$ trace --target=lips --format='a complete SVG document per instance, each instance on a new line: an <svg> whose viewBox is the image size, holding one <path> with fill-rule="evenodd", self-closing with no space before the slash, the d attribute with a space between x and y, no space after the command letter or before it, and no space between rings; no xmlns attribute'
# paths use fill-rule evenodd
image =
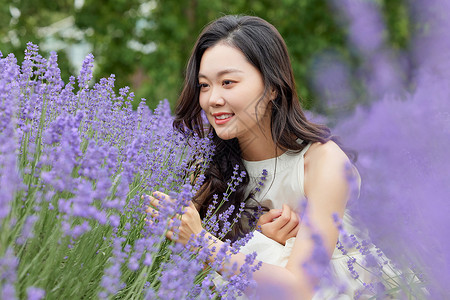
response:
<svg viewBox="0 0 450 300"><path fill-rule="evenodd" d="M217 125L221 125L226 123L235 115L232 113L216 113L211 115L215 118L215 122Z"/></svg>

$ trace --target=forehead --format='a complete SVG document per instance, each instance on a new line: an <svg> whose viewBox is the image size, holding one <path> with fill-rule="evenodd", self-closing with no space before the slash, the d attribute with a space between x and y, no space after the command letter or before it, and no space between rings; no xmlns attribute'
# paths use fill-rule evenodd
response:
<svg viewBox="0 0 450 300"><path fill-rule="evenodd" d="M199 77L209 77L229 71L245 73L248 72L260 72L250 63L249 63L244 54L238 49L232 46L222 43L216 45L207 49L202 56L200 64Z"/></svg>

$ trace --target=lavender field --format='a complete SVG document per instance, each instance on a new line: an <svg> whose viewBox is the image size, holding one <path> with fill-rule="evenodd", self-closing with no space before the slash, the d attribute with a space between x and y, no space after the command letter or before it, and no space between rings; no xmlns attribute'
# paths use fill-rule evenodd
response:
<svg viewBox="0 0 450 300"><path fill-rule="evenodd" d="M172 117L168 101L164 101L152 112L143 101L136 110L132 110L133 92L125 86L116 94L114 75L93 82L94 56L87 56L79 74L66 82L62 81L55 51L47 58L42 57L37 46L29 43L23 61L18 62L14 55L0 54L0 299L232 299L248 288L254 288L252 274L258 267L251 254L239 275L223 274L229 285L212 287L215 272L227 258L225 249L221 249L216 266L203 267L211 253L205 246L195 253L165 239L168 219L177 214L200 187L203 173L214 151L209 138L185 137L172 129ZM323 101L330 109L329 115L320 117L321 122L328 122L346 147L357 152L356 165L362 177L360 197L351 200L349 206L361 228L367 228L370 240L385 253L399 272L387 285L382 276L368 288L376 288L380 300L391 295L396 299L445 299L450 297L450 203L450 161L447 157L450 141L450 3L438 0L411 2L416 31L409 50L398 54L388 47L384 35L384 24L377 7L369 1L332 1L349 28L348 43L363 62L355 75L342 60L336 59L314 74L315 86L323 91ZM157 190L165 192L178 201L163 209L155 222L147 222L145 195ZM352 82L357 80L365 88L364 101L351 112L339 110L352 105L346 102L354 92ZM208 217L204 225L214 231L218 220ZM187 246L197 247L209 242L201 236ZM235 181L229 183L229 194L244 174L235 174ZM236 252L245 239L228 247ZM383 266L372 266L374 272L383 272ZM220 201L226 201L228 195L220 195ZM193 185L190 180L193 176L199 179Z"/></svg>

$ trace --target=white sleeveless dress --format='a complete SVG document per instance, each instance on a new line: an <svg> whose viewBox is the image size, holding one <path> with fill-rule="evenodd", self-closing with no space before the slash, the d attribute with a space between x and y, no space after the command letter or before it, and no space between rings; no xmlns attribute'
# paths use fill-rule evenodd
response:
<svg viewBox="0 0 450 300"><path fill-rule="evenodd" d="M259 191L255 193L255 197L262 205L271 209L281 209L284 203L301 215L301 202L305 199L304 186L304 155L312 144L308 144L301 152L288 151L278 157L260 161L244 161L250 181L247 191L247 195L260 185L263 170L267 171L266 179ZM367 291L360 296L357 291L364 289L363 282L370 282L372 275L354 264L354 268L359 274L358 280L353 278L348 266L348 261L353 258L362 263L364 256L356 249L347 249L347 254L343 255L341 250L336 247L331 258L329 271L334 284L330 285L328 281L322 280L318 290L313 299L353 299L357 295L362 299L368 298ZM294 245L295 238L290 239L283 245L265 236L256 230L251 240L239 250L244 254L255 252L259 261L285 267ZM357 232L352 226L352 220L347 210L342 221L345 231L350 233Z"/></svg>

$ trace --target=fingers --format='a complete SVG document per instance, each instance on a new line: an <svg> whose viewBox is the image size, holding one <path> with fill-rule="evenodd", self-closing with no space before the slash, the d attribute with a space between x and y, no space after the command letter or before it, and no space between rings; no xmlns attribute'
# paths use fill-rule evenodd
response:
<svg viewBox="0 0 450 300"><path fill-rule="evenodd" d="M169 202L173 203L177 202L175 201L177 200L172 198L166 194L159 191L155 191L151 194L153 195L146 195L150 201L150 204L156 207L157 206L158 206L162 203L169 201ZM191 200L190 202L189 200L188 206L192 206L191 205L195 207ZM144 196L141 197L144 198Z"/></svg>
<svg viewBox="0 0 450 300"><path fill-rule="evenodd" d="M151 216L146 221L147 223L152 224L158 223L165 227L166 231L166 237L171 240L185 244L187 243L191 236L199 234L203 229L201 222L200 216L197 209L192 201L180 203L168 196L168 195L158 191L154 191L151 195L146 195L148 198L148 205L144 210ZM172 207L177 204L176 208ZM168 207L168 211L164 209Z"/></svg>
<svg viewBox="0 0 450 300"><path fill-rule="evenodd" d="M290 221L292 212L288 205L283 204L282 208L282 212L281 215L273 222L280 228L281 228L287 224Z"/></svg>
<svg viewBox="0 0 450 300"><path fill-rule="evenodd" d="M292 237L296 236L299 230L300 226L299 222L299 218L296 212L290 209L288 205L283 205L282 213L280 215L276 220L261 225L261 232L265 235L284 245L287 240ZM265 219L262 220L265 221Z"/></svg>
<svg viewBox="0 0 450 300"><path fill-rule="evenodd" d="M300 221L298 216L296 212L292 211L291 212L291 218L288 224L282 229L286 230L287 233L286 234L287 238L296 237L297 234L300 227Z"/></svg>
<svg viewBox="0 0 450 300"><path fill-rule="evenodd" d="M149 209L152 208L152 209L154 208L158 208L160 204L160 201L154 197L153 197L149 195L145 195L145 197L143 194L142 198L146 197L149 201L149 207L148 205L146 211L149 212Z"/></svg>
<svg viewBox="0 0 450 300"><path fill-rule="evenodd" d="M147 197L149 201L148 202L149 206L146 206L145 211L151 215L153 217L158 217L160 212L159 212L164 205L164 201L167 200L171 202L171 204L174 204L174 199L170 198L168 195L158 191L156 191L151 194L154 196L146 195L142 195L141 198ZM189 208L195 211L197 211L196 207L195 206L192 201L189 201L187 205L188 206L182 207L181 214L176 214L171 216L171 218L176 218L181 219L182 215L183 215L187 212L187 208Z"/></svg>
<svg viewBox="0 0 450 300"><path fill-rule="evenodd" d="M150 215L150 218L146 219L146 220L149 224L160 217L160 213L159 211L161 207L161 203L159 199L163 198L160 196L165 195L162 193L160 193L161 195L153 193L156 197L155 197L148 195L142 195L143 200L146 197L148 200L148 207L147 205L144 211ZM152 222L148 221L152 220Z"/></svg>
<svg viewBox="0 0 450 300"><path fill-rule="evenodd" d="M298 232L300 228L300 222L295 228L290 231L292 232L289 232L288 237L289 238L296 237Z"/></svg>
<svg viewBox="0 0 450 300"><path fill-rule="evenodd" d="M168 239L173 240L174 236L174 232L170 230L167 230L166 235L166 236Z"/></svg>
<svg viewBox="0 0 450 300"><path fill-rule="evenodd" d="M157 218L159 214L158 210L154 208L149 206L150 207L147 207L145 211L149 214L154 218Z"/></svg>
<svg viewBox="0 0 450 300"><path fill-rule="evenodd" d="M174 200L171 198L166 194L159 191L154 191L152 194L153 197L158 199L159 200L163 201L167 200L172 201Z"/></svg>
<svg viewBox="0 0 450 300"><path fill-rule="evenodd" d="M285 220L280 221L280 224L284 224L280 229L282 235L286 236L290 236L292 231L299 225L299 218L296 212L290 209L288 205L283 205L283 214L284 212L286 216ZM287 220L287 222L286 223L286 218ZM274 221L275 222L278 220Z"/></svg>
<svg viewBox="0 0 450 300"><path fill-rule="evenodd" d="M280 209L272 209L262 215L260 217L257 224L259 226L261 226L270 222L277 218L282 214L282 210Z"/></svg>
<svg viewBox="0 0 450 300"><path fill-rule="evenodd" d="M195 207L191 203L184 208L182 215L178 214L169 221L166 233L166 237L177 242L184 244L186 244L192 236L197 236L203 229L200 217Z"/></svg>
<svg viewBox="0 0 450 300"><path fill-rule="evenodd" d="M189 201L188 204L189 207L196 210L197 211L198 211L197 207L195 205L192 201Z"/></svg>
<svg viewBox="0 0 450 300"><path fill-rule="evenodd" d="M168 195L158 191L156 191L152 193L152 197L151 195L142 195L141 197L143 200L146 196L147 197L149 201L149 206L147 206L146 211L146 212L151 214L153 216L157 216L161 203L162 202L166 200L173 201Z"/></svg>

